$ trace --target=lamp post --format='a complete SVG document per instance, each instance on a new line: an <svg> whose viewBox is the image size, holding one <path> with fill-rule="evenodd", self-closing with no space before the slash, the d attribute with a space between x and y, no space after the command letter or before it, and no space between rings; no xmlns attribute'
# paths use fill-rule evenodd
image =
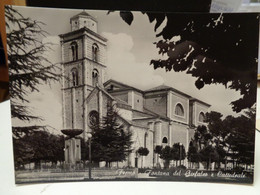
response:
<svg viewBox="0 0 260 195"><path fill-rule="evenodd" d="M182 152L182 143L179 144L180 150L180 166L181 164Z"/></svg>
<svg viewBox="0 0 260 195"><path fill-rule="evenodd" d="M87 137L89 138L89 180L91 180L91 165L92 163L91 160L92 162L91 157L91 142L92 134L91 133L87 133Z"/></svg>

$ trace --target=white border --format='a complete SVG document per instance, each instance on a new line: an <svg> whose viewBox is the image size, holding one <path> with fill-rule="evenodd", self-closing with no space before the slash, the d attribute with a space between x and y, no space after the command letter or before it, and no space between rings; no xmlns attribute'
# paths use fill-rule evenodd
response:
<svg viewBox="0 0 260 195"><path fill-rule="evenodd" d="M138 195L143 195L149 193L150 195L157 194L169 194L174 193L178 194L209 195L209 191L211 195L232 195L230 194L241 195L247 194L254 195L259 195L260 189L260 132L256 132L256 139L255 152L256 156L255 161L255 181L254 185L223 184L219 183L207 183L185 182L150 182L146 181L142 182L76 182L54 183L39 184L15 185L14 174L12 138L11 130L10 107L10 101L0 103L0 144L1 142L0 153L1 156L0 161L0 194L7 195L16 195L14 194L23 195L33 194L35 195L39 194L46 195L53 194L55 195L60 194L64 195L79 194L87 195L85 194L104 195L102 194L112 195L122 194L131 195L133 194Z"/></svg>

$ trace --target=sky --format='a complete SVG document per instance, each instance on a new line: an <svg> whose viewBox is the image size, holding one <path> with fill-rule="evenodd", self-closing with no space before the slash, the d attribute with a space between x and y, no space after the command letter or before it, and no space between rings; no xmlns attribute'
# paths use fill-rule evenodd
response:
<svg viewBox="0 0 260 195"><path fill-rule="evenodd" d="M108 39L107 54L107 79L113 79L143 90L158 86L164 84L177 89L191 96L199 99L210 104L212 110L220 112L225 116L230 115L238 115L232 111L230 103L231 102L240 98L239 92L227 89L222 85L207 85L198 91L194 84L196 79L185 73L179 72L177 73L173 71L167 72L163 69L154 70L149 64L151 59L163 58L158 55L158 51L153 43L159 40L156 36L156 32L154 32L154 23L149 23L148 17L138 12L134 12L134 18L133 22L130 26L123 21L119 15L119 12L112 12L109 14L105 11L84 10L88 13L97 19L98 23L98 33ZM43 29L49 34L42 40L45 42L50 42L54 43L52 50L45 54L53 63L57 63L61 62L60 44L58 35L70 32L70 18L83 10L36 8L16 7L19 12L25 17L29 17L44 23ZM34 114L43 117L44 121L35 123L45 125L50 125L56 131L62 130L61 95L61 83L54 83L50 85L39 85L40 92L31 93L28 97L30 101L31 110ZM157 30L157 33L161 31L166 23L166 19ZM13 125L20 125L18 121L13 121Z"/></svg>

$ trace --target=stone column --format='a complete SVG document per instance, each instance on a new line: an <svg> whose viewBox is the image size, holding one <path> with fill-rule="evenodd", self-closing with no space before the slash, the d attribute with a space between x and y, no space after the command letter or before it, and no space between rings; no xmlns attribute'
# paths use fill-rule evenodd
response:
<svg viewBox="0 0 260 195"><path fill-rule="evenodd" d="M151 135L150 133L151 138L151 142L149 142L153 144L151 145L150 146L149 151L150 151L152 158L152 166L154 166L155 162L155 155L154 151L155 145L154 139L154 123L153 121L149 121L147 124L149 129L148 132L151 131L153 132Z"/></svg>
<svg viewBox="0 0 260 195"><path fill-rule="evenodd" d="M72 100L71 99L72 103L71 107L72 111L72 127L70 128L74 128L72 129L76 128L76 108L74 107L76 107L75 103L76 97L76 91L74 86L72 89L72 98L71 96Z"/></svg>
<svg viewBox="0 0 260 195"><path fill-rule="evenodd" d="M186 153L187 154L188 150L189 150L189 141L190 143L189 136L189 130L191 129L187 128L186 135L186 143L184 144ZM188 166L188 159L187 155L186 156L186 157L184 161L184 164L187 168Z"/></svg>
<svg viewBox="0 0 260 195"><path fill-rule="evenodd" d="M135 149L136 151L134 139L135 135L133 129L132 125L131 127L130 125L129 128L128 128L131 133L132 131L132 135L131 140L133 144L132 145L132 151L128 156L128 166L133 167L135 166Z"/></svg>
<svg viewBox="0 0 260 195"><path fill-rule="evenodd" d="M99 120L102 121L103 115L102 111L103 105L103 99L102 92L103 91L99 90L98 95L98 106L99 116Z"/></svg>
<svg viewBox="0 0 260 195"><path fill-rule="evenodd" d="M159 119L158 121L155 121L154 128L154 148L158 145L162 145L161 135L162 123ZM160 158L159 160L158 154L155 154L155 164L156 166L159 162L160 164Z"/></svg>
<svg viewBox="0 0 260 195"><path fill-rule="evenodd" d="M72 138L65 140L65 163L67 164L74 165L81 160L81 154L80 139Z"/></svg>
<svg viewBox="0 0 260 195"><path fill-rule="evenodd" d="M171 148L172 146L172 142L173 136L172 138L173 134L173 123L171 120L169 123L169 127L168 131L169 129L168 135L169 139L168 140L168 144Z"/></svg>

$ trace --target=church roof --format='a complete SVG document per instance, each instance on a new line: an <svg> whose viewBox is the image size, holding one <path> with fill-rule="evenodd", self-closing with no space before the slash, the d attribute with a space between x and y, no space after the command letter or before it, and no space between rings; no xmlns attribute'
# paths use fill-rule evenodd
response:
<svg viewBox="0 0 260 195"><path fill-rule="evenodd" d="M104 87L108 86L110 84L115 84L120 88L117 90L107 92L113 96L111 93L119 91L128 90L134 90L139 92L143 94L145 94L151 92L169 91L172 91L187 97L188 99L192 101L196 101L208 106L212 106L211 105L205 102L191 96L185 93L174 88L163 84L158 86L144 91L134 87L128 85L121 82L110 79L104 83ZM146 108L144 108L144 112L148 112L148 109ZM153 113L151 112L153 111L149 111L149 114ZM153 114L155 114L154 112Z"/></svg>
<svg viewBox="0 0 260 195"><path fill-rule="evenodd" d="M105 87L110 84L115 84L121 87L120 91L121 90L132 90L139 91L137 92L143 93L143 91L139 89L128 85L118 81L111 79L107 81L103 84Z"/></svg>
<svg viewBox="0 0 260 195"><path fill-rule="evenodd" d="M147 90L144 92L151 92L162 91L166 91L170 90L185 96L189 98L191 97L191 96L180 91L172 87L165 85L161 85Z"/></svg>
<svg viewBox="0 0 260 195"><path fill-rule="evenodd" d="M190 96L189 95L182 92L172 87L165 85L162 85L155 87L145 91L145 92L149 92L162 91L171 90L175 92L183 95L189 98L189 100L194 101L196 101L208 106L212 106L211 105L207 103L196 98L194 98Z"/></svg>
<svg viewBox="0 0 260 195"><path fill-rule="evenodd" d="M161 90L171 89L171 87L166 85L159 85L159 86L146 90L146 92L150 91L154 91Z"/></svg>
<svg viewBox="0 0 260 195"><path fill-rule="evenodd" d="M91 92L87 97L86 99L87 103L92 97L94 93L95 94L99 89L101 91L111 99L114 100L116 99L103 89L97 85Z"/></svg>
<svg viewBox="0 0 260 195"><path fill-rule="evenodd" d="M73 17L81 15L88 16L92 16L90 15L85 11L83 11L78 14Z"/></svg>
<svg viewBox="0 0 260 195"><path fill-rule="evenodd" d="M107 42L107 39L95 32L91 30L86 27L83 27L83 28L73 31L72 31L62 34L57 35L63 40L65 36L66 37L73 35L78 35L79 33L81 34L86 31L87 32L93 35L98 37L100 39L105 42Z"/></svg>
<svg viewBox="0 0 260 195"><path fill-rule="evenodd" d="M96 19L85 11L83 11L71 17L70 20L74 19L80 16L82 16L89 17L95 21L96 21Z"/></svg>

